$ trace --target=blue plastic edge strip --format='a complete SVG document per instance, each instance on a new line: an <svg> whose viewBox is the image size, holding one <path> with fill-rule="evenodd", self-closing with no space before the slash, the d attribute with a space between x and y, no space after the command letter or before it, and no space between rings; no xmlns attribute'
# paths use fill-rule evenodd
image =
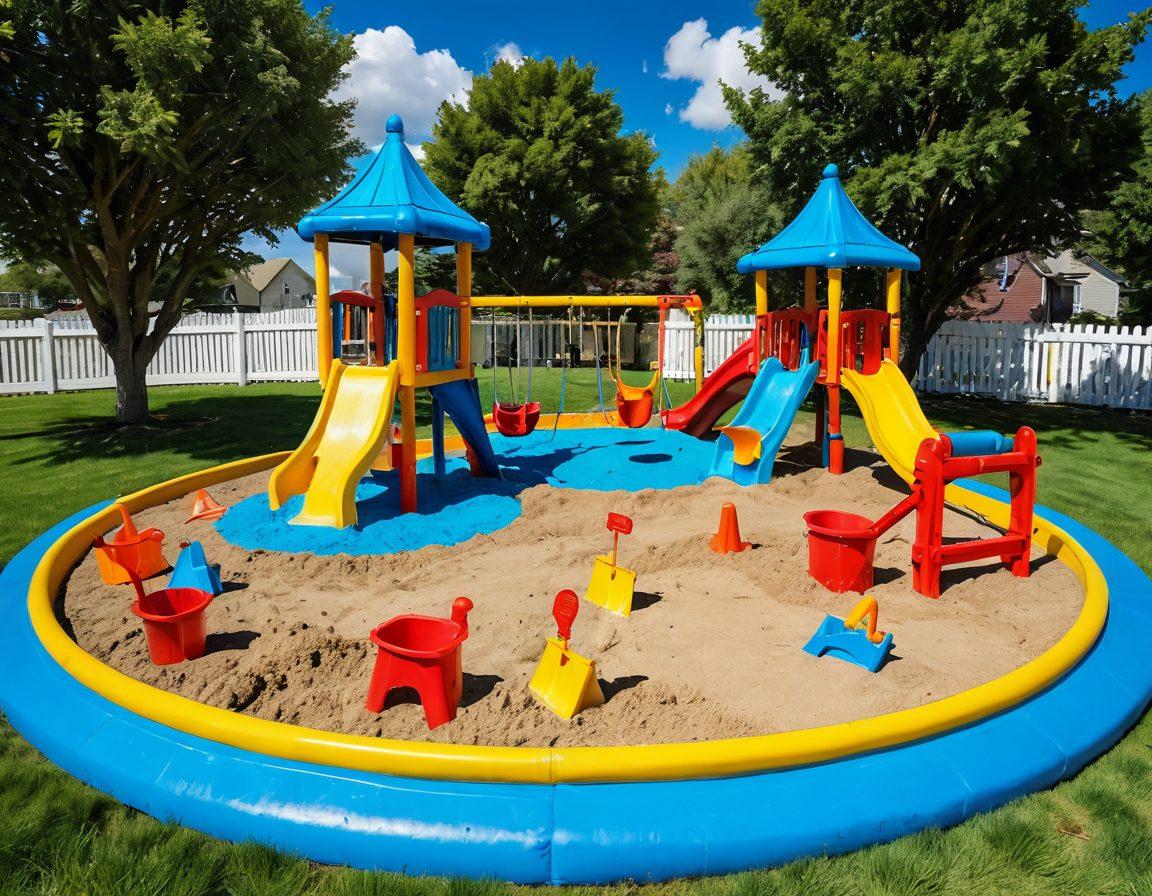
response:
<svg viewBox="0 0 1152 896"><path fill-rule="evenodd" d="M23 550L0 574L0 651L8 660L0 684L0 703L13 726L55 764L89 784L146 813L232 841L254 840L321 862L419 874L489 877L524 883L605 883L623 879L656 880L777 865L807 855L842 853L932 827L947 826L1068 777L1117 742L1142 714L1152 695L1152 663L1141 635L1152 621L1152 584L1134 563L1100 536L1062 514L1038 507L1038 512L1070 533L1095 557L1109 582L1111 607L1101 639L1077 666L1051 688L1011 710L959 730L912 744L820 765L722 779L643 783L528 785L416 780L280 760L190 736L127 712L77 683L42 649L27 616L27 590L34 568L47 548L69 528L106 505L101 503L56 525ZM1002 498L1002 489L967 481L965 488Z"/></svg>

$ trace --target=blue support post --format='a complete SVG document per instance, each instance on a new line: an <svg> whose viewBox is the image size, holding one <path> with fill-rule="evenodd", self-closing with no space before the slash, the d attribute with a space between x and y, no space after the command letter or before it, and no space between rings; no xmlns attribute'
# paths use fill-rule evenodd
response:
<svg viewBox="0 0 1152 896"><path fill-rule="evenodd" d="M444 477L446 470L444 443L444 410L438 399L433 395L432 404L432 437L434 464L434 472L437 477Z"/></svg>

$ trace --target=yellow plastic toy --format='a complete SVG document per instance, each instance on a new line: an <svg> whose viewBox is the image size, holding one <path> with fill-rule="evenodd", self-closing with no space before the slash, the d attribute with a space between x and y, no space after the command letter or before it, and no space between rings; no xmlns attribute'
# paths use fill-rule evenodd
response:
<svg viewBox="0 0 1152 896"><path fill-rule="evenodd" d="M530 682L530 689L534 696L561 718L570 719L583 710L604 703L605 699L596 676L595 662L568 649L568 643L571 636L571 627L579 608L579 598L575 592L567 589L556 594L552 613L558 628L557 637L547 639L544 652Z"/></svg>
<svg viewBox="0 0 1152 896"><path fill-rule="evenodd" d="M588 600L617 615L628 617L631 612L636 576L636 572L617 565L617 555L619 535L631 533L633 524L630 518L621 514L608 513L607 527L614 535L611 555L600 556L595 559L593 572L586 596Z"/></svg>

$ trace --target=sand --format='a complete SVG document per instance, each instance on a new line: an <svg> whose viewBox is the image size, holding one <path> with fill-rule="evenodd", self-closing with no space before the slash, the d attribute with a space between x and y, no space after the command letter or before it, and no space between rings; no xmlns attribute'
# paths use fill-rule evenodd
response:
<svg viewBox="0 0 1152 896"><path fill-rule="evenodd" d="M844 617L858 596L831 594L808 577L803 511L820 508L844 509L875 518L906 493L881 461L856 453L857 467L841 477L783 462L773 484L744 489L718 479L669 491L595 492L536 486L520 493L524 513L507 527L451 547L432 546L392 556L282 554L232 547L207 523L184 524L189 498L138 515L138 523L163 528L170 561L182 539L201 539L210 560L221 564L226 591L210 606L208 654L198 660L171 667L151 666L139 621L129 613L131 590L103 585L91 554L80 563L62 590L58 608L81 648L132 677L205 703L267 719L355 734L469 744L549 746L661 743L762 734L848 721L932 702L1003 675L1048 649L1072 625L1083 602L1082 586L1065 566L1036 552L1032 577L1018 580L995 562L947 569L940 601L929 600L911 590L910 555L913 518L883 536L875 556L881 627L895 633L894 656L877 675L832 658L814 659L800 649L827 613ZM445 616L458 594L474 600L470 636L463 649L464 694L457 720L429 733L420 706L403 693L380 715L363 709L375 653L367 632L389 616L410 612ZM593 558L611 545L603 521L611 509L634 517L635 532L622 540L620 563L638 572L636 609L630 619L615 617L583 600L571 647L595 660L607 702L566 723L537 704L526 687L547 636L554 633L551 600L561 588L586 589ZM755 548L721 558L707 548L724 501L736 502L744 536ZM266 487L266 473L222 485L213 493L227 505ZM988 527L950 510L945 523L947 537L990 535Z"/></svg>

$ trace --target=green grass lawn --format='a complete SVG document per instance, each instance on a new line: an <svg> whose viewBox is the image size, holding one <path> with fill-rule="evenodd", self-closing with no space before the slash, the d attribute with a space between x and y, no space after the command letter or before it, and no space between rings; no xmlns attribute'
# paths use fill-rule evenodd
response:
<svg viewBox="0 0 1152 896"><path fill-rule="evenodd" d="M636 891L712 896L902 894L913 896L1005 894L1150 894L1152 888L1152 724L1147 717L1117 747L1073 780L942 832L932 831L842 857L802 861L779 869L658 885L575 888L575 893L628 894ZM5 724L0 724L0 893L72 896L257 896L400 894L404 896L492 896L524 889L491 882L407 878L322 867L251 845L234 846L133 812L54 768ZM105 426L114 406L111 392L0 398L0 563L57 520L90 504L186 472L250 455L293 447L307 428L320 396L316 384L267 384L245 387L178 387L152 390L152 406L163 422L128 432ZM1103 411L953 399L925 401L925 412L941 429L990 428L1008 432L1025 423L1037 429L1041 446L1040 501L1086 522L1129 553L1146 571L1152 570L1146 510L1152 495L1152 417ZM597 404L594 373L584 369L571 374L566 405L569 411L589 410ZM535 395L548 411L556 408L560 374L542 371L535 379ZM848 447L866 450L870 443L860 419L849 409L843 423ZM686 384L674 384L673 397L680 401L692 392ZM492 379L480 376L486 402ZM426 434L428 405L419 408ZM645 375L630 372L628 382L642 382ZM884 781L868 781L861 786L884 787ZM507 397L505 372L500 393Z"/></svg>

